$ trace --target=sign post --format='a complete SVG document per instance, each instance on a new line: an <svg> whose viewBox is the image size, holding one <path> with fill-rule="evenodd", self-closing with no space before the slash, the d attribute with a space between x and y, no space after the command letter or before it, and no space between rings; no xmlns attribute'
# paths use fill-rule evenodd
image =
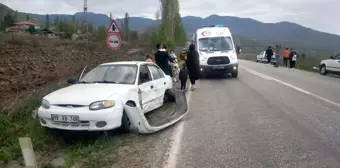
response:
<svg viewBox="0 0 340 168"><path fill-rule="evenodd" d="M123 42L120 35L120 30L115 21L113 18L107 30L106 44L108 48L110 48L112 50L118 50L121 46Z"/></svg>

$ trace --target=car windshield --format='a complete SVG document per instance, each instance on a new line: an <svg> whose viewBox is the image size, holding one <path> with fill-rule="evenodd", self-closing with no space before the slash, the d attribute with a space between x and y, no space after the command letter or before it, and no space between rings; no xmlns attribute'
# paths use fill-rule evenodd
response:
<svg viewBox="0 0 340 168"><path fill-rule="evenodd" d="M135 65L100 65L93 69L82 78L79 82L80 83L105 83L124 84L134 84L136 79L137 70L137 66Z"/></svg>
<svg viewBox="0 0 340 168"><path fill-rule="evenodd" d="M199 51L203 51L207 52L212 51L226 51L233 50L233 44L231 38L232 37L213 37L209 38L200 38L199 41Z"/></svg>

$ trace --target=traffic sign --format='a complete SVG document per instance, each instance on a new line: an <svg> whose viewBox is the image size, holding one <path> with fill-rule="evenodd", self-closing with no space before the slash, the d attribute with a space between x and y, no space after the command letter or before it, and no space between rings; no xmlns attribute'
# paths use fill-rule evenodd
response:
<svg viewBox="0 0 340 168"><path fill-rule="evenodd" d="M117 50L121 47L122 43L122 40L119 34L120 33L108 33L106 40L106 43L108 47L109 48L113 50Z"/></svg>
<svg viewBox="0 0 340 168"><path fill-rule="evenodd" d="M115 21L115 20L112 19L112 20L107 30L107 33L120 33L120 30Z"/></svg>

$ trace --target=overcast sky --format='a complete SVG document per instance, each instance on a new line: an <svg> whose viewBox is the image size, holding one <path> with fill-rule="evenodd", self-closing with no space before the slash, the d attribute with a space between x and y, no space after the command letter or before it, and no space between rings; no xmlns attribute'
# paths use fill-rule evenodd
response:
<svg viewBox="0 0 340 168"><path fill-rule="evenodd" d="M271 22L288 21L297 23L307 27L322 31L340 35L340 23L338 18L340 11L340 0L179 0L181 8L181 15L186 16L190 15L195 16L206 17L212 14L224 15L242 17L249 17L264 22ZM152 18L154 19L155 13L159 5L158 0L88 0L88 10L89 12L109 14L111 12L115 18L122 17L126 11L132 16L138 16ZM72 14L83 10L83 0L0 0L0 2L14 9L22 12L44 14Z"/></svg>

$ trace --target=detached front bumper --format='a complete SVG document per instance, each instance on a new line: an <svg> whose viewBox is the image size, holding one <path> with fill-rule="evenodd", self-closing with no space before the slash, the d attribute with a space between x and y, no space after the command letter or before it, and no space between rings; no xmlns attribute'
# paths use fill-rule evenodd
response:
<svg viewBox="0 0 340 168"><path fill-rule="evenodd" d="M234 63L234 64L216 65L200 65L201 74L202 73L233 73L238 71L238 63Z"/></svg>
<svg viewBox="0 0 340 168"><path fill-rule="evenodd" d="M38 115L42 126L54 129L68 130L81 131L104 131L111 130L117 128L121 126L123 111L123 107L114 107L106 109L96 111L92 111L87 108L89 107L70 108L51 106L51 109L45 109L41 107L38 110ZM56 115L71 116L79 116L79 122L74 123L70 122L61 122L53 121L51 116L52 114Z"/></svg>

